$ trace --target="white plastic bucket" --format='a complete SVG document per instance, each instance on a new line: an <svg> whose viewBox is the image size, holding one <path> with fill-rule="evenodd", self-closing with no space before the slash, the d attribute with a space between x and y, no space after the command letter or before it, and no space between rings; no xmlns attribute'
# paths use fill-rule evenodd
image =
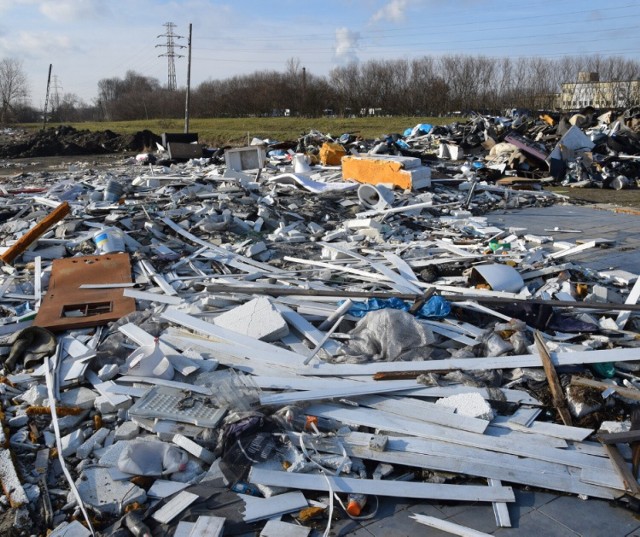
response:
<svg viewBox="0 0 640 537"><path fill-rule="evenodd" d="M104 254L116 252L124 252L125 248L124 235L122 231L116 228L106 228L96 231L93 236L93 239L100 253Z"/></svg>

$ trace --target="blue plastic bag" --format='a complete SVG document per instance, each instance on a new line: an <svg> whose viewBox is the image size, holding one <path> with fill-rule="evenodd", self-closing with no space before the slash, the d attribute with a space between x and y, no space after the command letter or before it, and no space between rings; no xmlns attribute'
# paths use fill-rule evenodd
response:
<svg viewBox="0 0 640 537"><path fill-rule="evenodd" d="M354 302L348 313L353 316L360 318L364 317L368 312L387 308L407 311L411 308L411 304L400 299L395 297L388 299L376 299L378 298L369 299L365 302ZM443 318L450 314L451 308L450 303L442 297L438 295L433 295L416 313L416 317L421 318L438 319Z"/></svg>

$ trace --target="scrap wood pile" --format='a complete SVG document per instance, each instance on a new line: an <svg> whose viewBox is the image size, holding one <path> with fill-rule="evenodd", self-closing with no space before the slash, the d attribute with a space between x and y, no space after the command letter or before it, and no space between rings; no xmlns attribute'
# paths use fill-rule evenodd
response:
<svg viewBox="0 0 640 537"><path fill-rule="evenodd" d="M79 167L64 173L21 174L3 182L1 238L3 264L0 283L4 369L1 390L3 431L0 476L4 494L2 528L28 532L50 528L53 535L143 535L146 530L183 535L295 531L270 519L284 514L302 535L346 517L375 517L378 501L391 497L429 501L486 502L499 506L516 500L512 486L530 486L592 498L614 499L637 496L634 410L638 402L637 350L639 278L622 270L596 272L568 260L593 244L570 244L488 224L483 214L491 210L564 203L565 199L541 190L517 190L482 182L469 168L457 179L436 179L418 157L363 152L338 156L341 165L311 165L303 152L270 153L259 144L225 152L225 166L204 158L166 167L139 164L151 160L147 154L101 173ZM320 145L325 161L340 153L334 142ZM500 508L497 525L509 526L508 512Z"/></svg>

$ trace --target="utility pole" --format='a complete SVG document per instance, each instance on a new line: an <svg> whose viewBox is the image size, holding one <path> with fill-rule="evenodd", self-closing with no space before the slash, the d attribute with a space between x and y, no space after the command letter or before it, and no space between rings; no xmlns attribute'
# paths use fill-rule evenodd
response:
<svg viewBox="0 0 640 537"><path fill-rule="evenodd" d="M49 98L49 94L51 77L52 68L52 64L49 65L47 84L46 94L45 101L43 116L43 131L46 127L47 117L47 111Z"/></svg>
<svg viewBox="0 0 640 537"><path fill-rule="evenodd" d="M189 26L188 47L188 56L187 79L186 97L185 106L185 116L184 133L189 133L190 106L190 91L191 69L192 35L192 25L190 22Z"/></svg>
<svg viewBox="0 0 640 537"><path fill-rule="evenodd" d="M181 55L175 53L175 48L185 48L185 46L176 44L175 39L181 39L184 37L174 34L175 23L168 22L163 25L166 29L166 33L158 35L157 37L166 37L166 43L156 45L156 47L166 47L166 52L157 57L167 57L168 63L168 80L167 87L169 91L175 91L177 88L175 67L175 63L174 59L184 57Z"/></svg>
<svg viewBox="0 0 640 537"><path fill-rule="evenodd" d="M307 86L306 67L303 66L302 71L302 113L305 118L306 116L306 94Z"/></svg>

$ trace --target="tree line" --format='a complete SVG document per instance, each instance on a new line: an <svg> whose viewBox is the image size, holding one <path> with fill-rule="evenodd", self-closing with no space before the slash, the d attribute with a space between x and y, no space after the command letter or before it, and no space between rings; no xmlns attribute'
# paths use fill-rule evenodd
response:
<svg viewBox="0 0 640 537"><path fill-rule="evenodd" d="M554 109L562 83L575 82L580 72L598 72L601 80L621 83L640 79L640 62L620 57L588 56L571 56L554 59L535 57L516 59L457 54L440 56L425 56L415 59L372 60L335 67L327 76L318 76L308 72L296 58L288 60L283 71L265 70L223 79L210 78L191 90L191 117L227 117L293 115L315 117L330 113L347 116L368 114L372 111L390 115L435 116L468 111L497 112L509 108ZM185 90L168 91L157 79L129 70L124 77L105 78L98 82L98 96L88 105L72 94L57 96L50 104L50 119L54 121L120 120L175 118L184 116ZM0 62L0 121L27 121L42 114L28 105L26 81L19 62L6 58ZM630 94L628 105L636 104Z"/></svg>

